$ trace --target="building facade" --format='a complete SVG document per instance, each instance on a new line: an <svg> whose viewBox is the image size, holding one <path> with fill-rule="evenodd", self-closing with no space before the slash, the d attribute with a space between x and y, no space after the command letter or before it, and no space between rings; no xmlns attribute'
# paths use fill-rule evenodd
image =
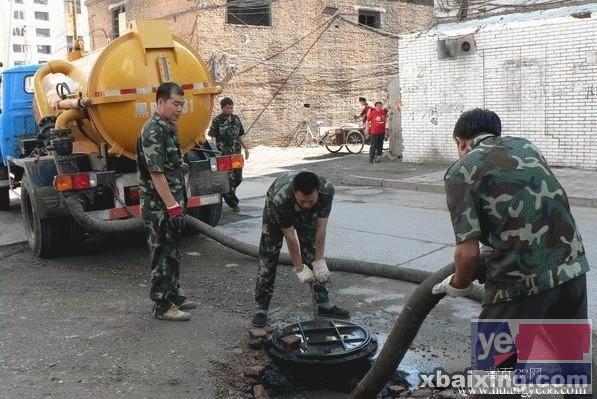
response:
<svg viewBox="0 0 597 399"><path fill-rule="evenodd" d="M502 121L504 135L527 137L536 143L551 165L597 170L597 27L597 4L520 14L514 14L440 25L424 33L404 37L400 42L400 89L403 105L401 120L403 140L403 160L412 162L451 161L458 158L452 135L455 122L463 111L477 107L487 108L497 112Z"/></svg>
<svg viewBox="0 0 597 399"><path fill-rule="evenodd" d="M387 85L398 72L398 38L401 34L426 29L434 24L431 1L351 0L206 0L195 2L184 0L163 1L153 0L143 1L87 0L94 48L98 48L124 32L127 23L133 20L164 18L170 21L173 32L190 43L210 65L226 96L231 96L248 132L247 138L253 144L285 146L305 120L313 126L318 119L330 125L352 122L359 111L358 96L372 100L388 100Z"/></svg>
<svg viewBox="0 0 597 399"><path fill-rule="evenodd" d="M55 58L65 58L68 47L72 47L74 40L74 28L73 19L71 14L72 0L9 0L1 2L0 9L0 20L3 21L0 28L0 61L6 67L17 65L43 63ZM86 9L80 0L76 0L77 14L77 36L82 37L88 44L89 40L88 19Z"/></svg>

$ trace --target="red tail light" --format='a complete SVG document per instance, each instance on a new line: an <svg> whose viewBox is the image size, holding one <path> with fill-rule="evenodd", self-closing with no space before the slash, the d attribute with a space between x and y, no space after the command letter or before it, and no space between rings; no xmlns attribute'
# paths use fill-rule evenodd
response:
<svg viewBox="0 0 597 399"><path fill-rule="evenodd" d="M59 175L54 177L54 186L57 191L65 191L82 190L97 186L97 182L96 177L94 173L77 173L75 174Z"/></svg>
<svg viewBox="0 0 597 399"><path fill-rule="evenodd" d="M129 195L132 200L138 201L140 198L140 193L139 188L134 188L130 190Z"/></svg>
<svg viewBox="0 0 597 399"><path fill-rule="evenodd" d="M217 164L218 170L223 171L232 169L232 157L230 156L223 156L217 158Z"/></svg>
<svg viewBox="0 0 597 399"><path fill-rule="evenodd" d="M72 186L73 190L76 190L87 189L91 187L90 179L88 174L75 174L73 175L72 176Z"/></svg>
<svg viewBox="0 0 597 399"><path fill-rule="evenodd" d="M128 186L124 188L125 200L125 204L129 206L139 204L140 200L140 191L138 186Z"/></svg>

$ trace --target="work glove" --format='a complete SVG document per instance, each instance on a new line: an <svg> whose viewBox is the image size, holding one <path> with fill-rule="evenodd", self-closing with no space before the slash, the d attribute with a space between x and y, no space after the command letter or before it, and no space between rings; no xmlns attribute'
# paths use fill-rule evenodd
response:
<svg viewBox="0 0 597 399"><path fill-rule="evenodd" d="M169 217L168 222L171 228L177 232L180 232L185 229L186 223L185 221L184 210L178 203L176 205L167 209L168 215Z"/></svg>
<svg viewBox="0 0 597 399"><path fill-rule="evenodd" d="M471 282L468 287L463 289L455 288L450 284L454 274L451 274L441 282L435 285L432 290L432 293L436 295L445 293L447 295L453 298L461 296L467 296L473 292L473 286Z"/></svg>
<svg viewBox="0 0 597 399"><path fill-rule="evenodd" d="M314 279L314 277L313 273L309 267L305 265L303 265L303 270L300 272L296 273L299 280L302 284L311 283Z"/></svg>
<svg viewBox="0 0 597 399"><path fill-rule="evenodd" d="M329 281L331 275L326 263L327 262L323 259L315 261L313 262L312 263L314 278L320 282L325 282Z"/></svg>

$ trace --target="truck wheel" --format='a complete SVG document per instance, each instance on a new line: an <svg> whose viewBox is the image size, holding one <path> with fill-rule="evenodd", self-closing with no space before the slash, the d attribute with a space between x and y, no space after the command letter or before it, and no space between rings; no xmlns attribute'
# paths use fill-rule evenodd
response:
<svg viewBox="0 0 597 399"><path fill-rule="evenodd" d="M9 210L10 206L10 201L9 188L7 187L2 187L4 188L0 188L0 210Z"/></svg>
<svg viewBox="0 0 597 399"><path fill-rule="evenodd" d="M66 245L72 245L68 240L70 237L68 225L63 218L56 218L40 219L37 214L35 201L31 197L31 188L29 180L25 177L22 182L21 191L21 206L25 227L26 234L29 245L35 255L42 258L50 258L58 256L62 253Z"/></svg>
<svg viewBox="0 0 597 399"><path fill-rule="evenodd" d="M222 212L222 201L220 198L220 202L216 204L208 205L194 208L190 208L188 212L190 216L200 220L205 223L211 226L216 226L219 222Z"/></svg>

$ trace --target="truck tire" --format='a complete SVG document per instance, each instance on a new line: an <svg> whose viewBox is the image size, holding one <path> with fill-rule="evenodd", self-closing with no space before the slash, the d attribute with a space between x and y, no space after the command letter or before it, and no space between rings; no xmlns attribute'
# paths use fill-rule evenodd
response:
<svg viewBox="0 0 597 399"><path fill-rule="evenodd" d="M42 258L52 258L62 255L66 252L66 248L76 248L83 240L84 236L82 228L70 217L40 219L37 214L35 201L31 197L31 184L28 178L24 177L22 182L21 191L21 206L27 239L30 248L35 255Z"/></svg>
<svg viewBox="0 0 597 399"><path fill-rule="evenodd" d="M220 202L216 204L208 205L194 208L190 208L188 212L190 216L200 220L205 223L211 225L209 226L215 227L219 222L222 212L222 200L220 197Z"/></svg>
<svg viewBox="0 0 597 399"><path fill-rule="evenodd" d="M10 206L10 201L9 188L7 187L2 187L4 188L0 188L0 210L9 210Z"/></svg>

